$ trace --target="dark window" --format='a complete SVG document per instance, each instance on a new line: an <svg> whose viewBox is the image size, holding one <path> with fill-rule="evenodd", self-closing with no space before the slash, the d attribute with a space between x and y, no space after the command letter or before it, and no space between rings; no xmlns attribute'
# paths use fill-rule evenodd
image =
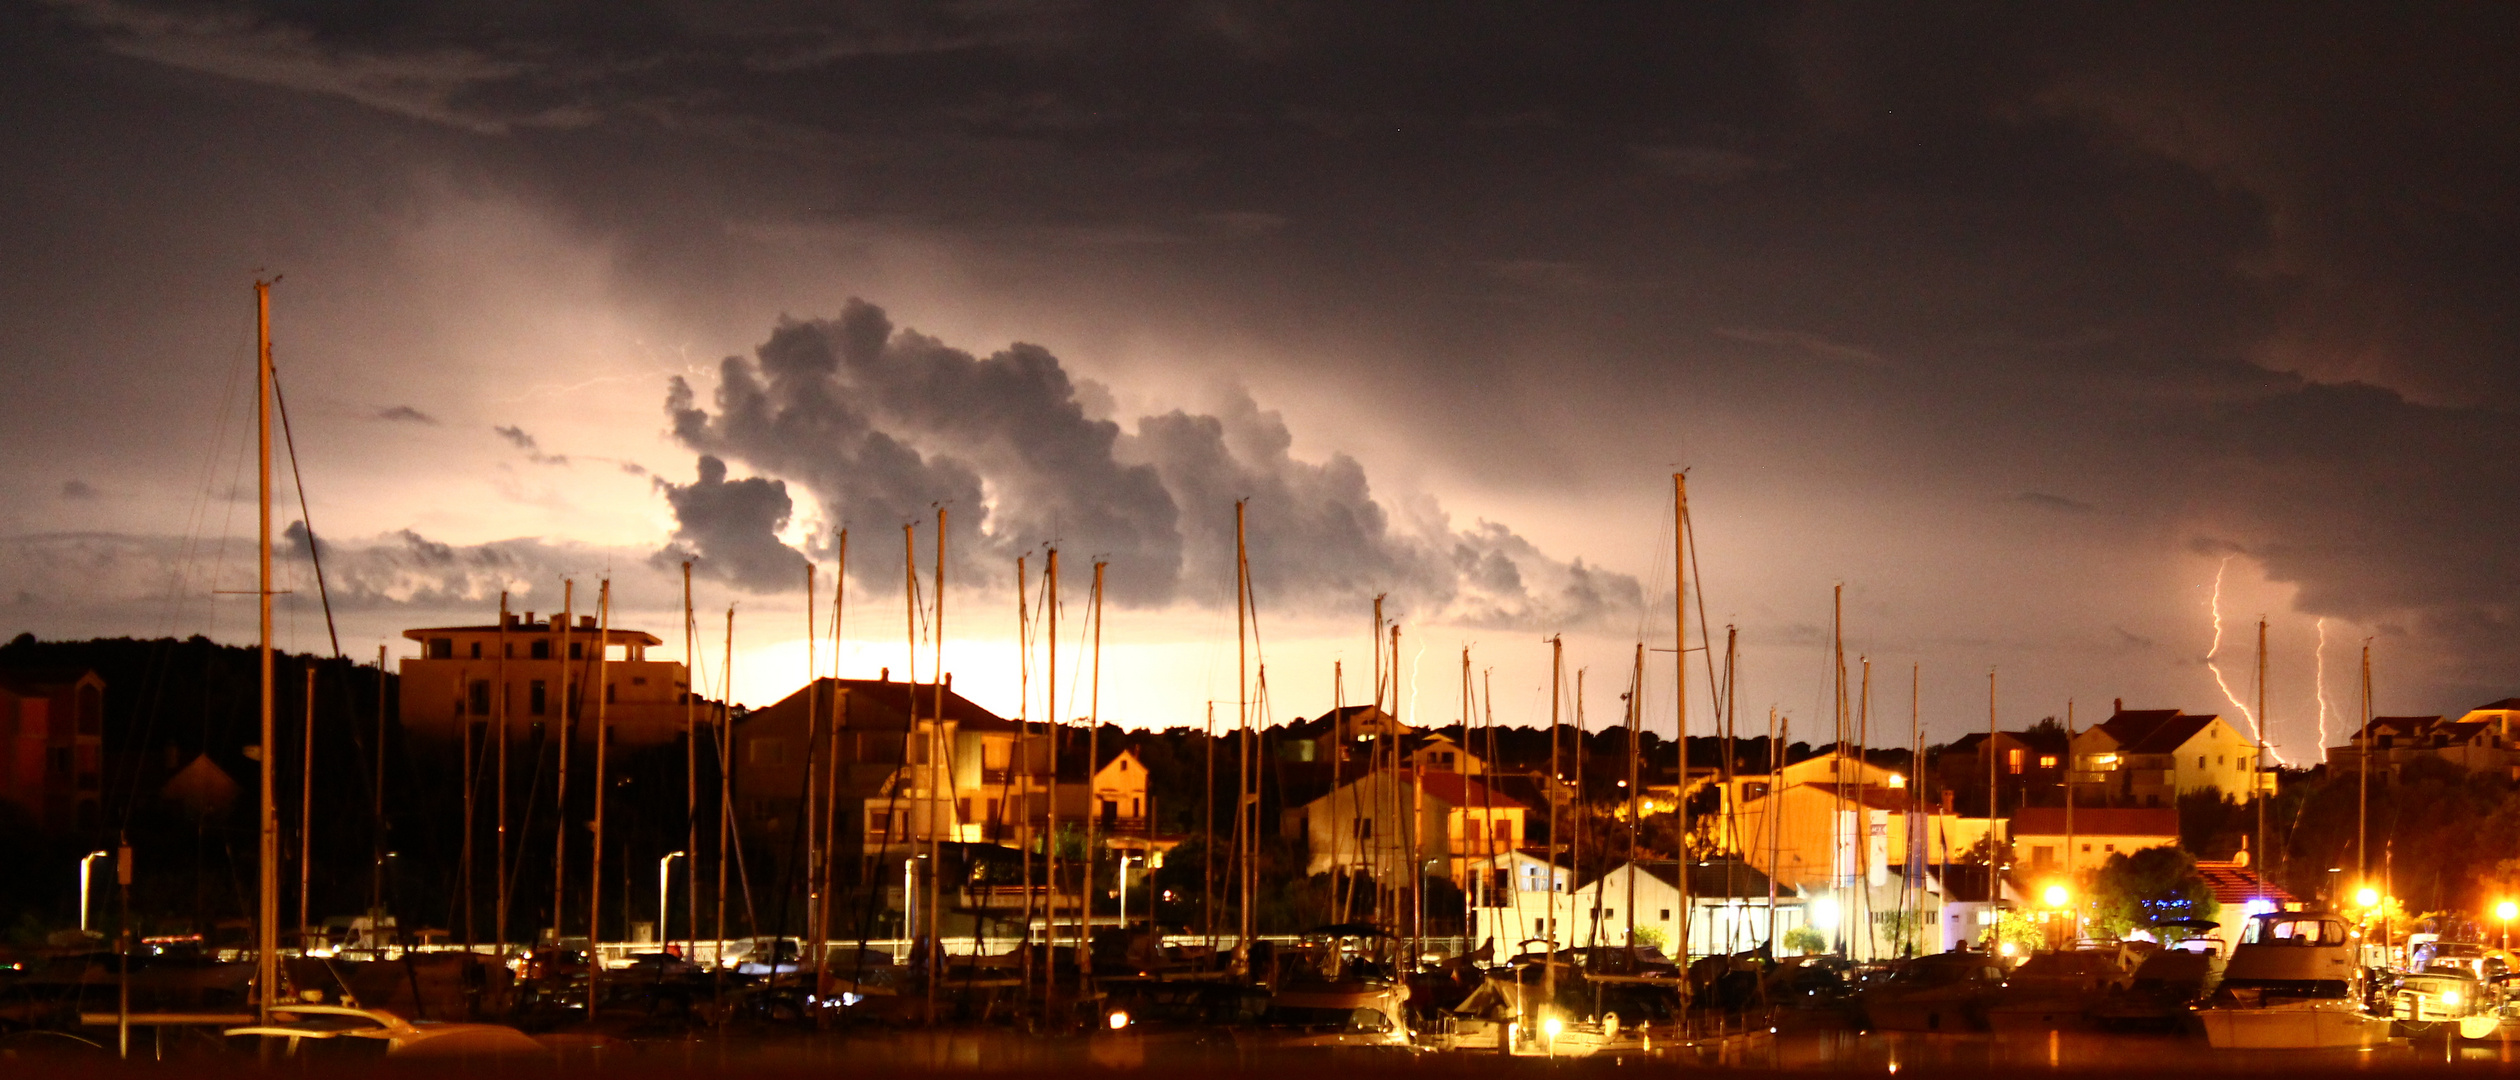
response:
<svg viewBox="0 0 2520 1080"><path fill-rule="evenodd" d="M451 638L433 638L428 640L428 659L451 659L453 655Z"/></svg>
<svg viewBox="0 0 2520 1080"><path fill-rule="evenodd" d="M607 681L604 693L604 699L607 704L617 703L617 693L618 685Z"/></svg>
<svg viewBox="0 0 2520 1080"><path fill-rule="evenodd" d="M469 643L469 657L473 659L480 659L482 656L482 644L477 641Z"/></svg>
<svg viewBox="0 0 2520 1080"><path fill-rule="evenodd" d="M490 714L490 683L486 680L472 680L469 690L469 712L476 716L485 716Z"/></svg>
<svg viewBox="0 0 2520 1080"><path fill-rule="evenodd" d="M101 735L101 692L95 686L84 686L79 689L77 704L77 730L80 735Z"/></svg>
<svg viewBox="0 0 2520 1080"><path fill-rule="evenodd" d="M68 747L49 749L47 756L49 771L53 776L64 779L70 778L74 771L73 751Z"/></svg>
<svg viewBox="0 0 2520 1080"><path fill-rule="evenodd" d="M531 680L529 692L529 713L538 716L546 714L548 694L546 680Z"/></svg>
<svg viewBox="0 0 2520 1080"><path fill-rule="evenodd" d="M503 643L503 656L512 659L514 656L514 648L513 643Z"/></svg>
<svg viewBox="0 0 2520 1080"><path fill-rule="evenodd" d="M1119 803L1115 800L1103 800L1101 807L1102 824L1107 828L1115 827L1118 819Z"/></svg>
<svg viewBox="0 0 2520 1080"><path fill-rule="evenodd" d="M550 658L551 652L551 643L547 640L536 640L531 642L529 648L530 658L538 660L546 660Z"/></svg>
<svg viewBox="0 0 2520 1080"><path fill-rule="evenodd" d="M582 660L584 656L584 642L571 642L568 650L569 660Z"/></svg>
<svg viewBox="0 0 2520 1080"><path fill-rule="evenodd" d="M1672 913L1671 909L1660 909L1660 920L1664 922L1669 922L1672 918Z"/></svg>
<svg viewBox="0 0 2520 1080"><path fill-rule="evenodd" d="M1359 817L1354 824L1354 831L1357 839L1363 840L1373 838L1373 818Z"/></svg>

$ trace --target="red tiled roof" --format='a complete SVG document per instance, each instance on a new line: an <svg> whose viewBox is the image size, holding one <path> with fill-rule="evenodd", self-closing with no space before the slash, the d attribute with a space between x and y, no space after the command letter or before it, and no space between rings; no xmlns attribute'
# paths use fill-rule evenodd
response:
<svg viewBox="0 0 2520 1080"><path fill-rule="evenodd" d="M2082 835L2165 837L2175 842L2179 834L2178 810L2172 808L2075 807L2073 814L2073 832ZM2065 807L2026 807L2018 810L2012 820L2012 833L2017 836L2063 836L2067 830Z"/></svg>
<svg viewBox="0 0 2520 1080"><path fill-rule="evenodd" d="M2249 900L2264 899L2283 905L2298 903L2298 899L2280 887L2265 882L2249 869L2235 862L2199 860L2197 869L2219 902L2226 906L2236 908Z"/></svg>
<svg viewBox="0 0 2520 1080"><path fill-rule="evenodd" d="M1427 770L1420 774L1426 794L1455 807L1484 807L1494 809L1528 809L1523 803L1474 778L1458 773Z"/></svg>

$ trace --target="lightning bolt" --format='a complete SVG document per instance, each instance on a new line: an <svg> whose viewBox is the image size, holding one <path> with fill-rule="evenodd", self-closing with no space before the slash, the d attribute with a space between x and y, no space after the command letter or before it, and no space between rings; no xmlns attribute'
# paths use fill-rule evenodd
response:
<svg viewBox="0 0 2520 1080"><path fill-rule="evenodd" d="M2256 715L2231 689L2217 662L2223 635L2223 623L2219 605L2224 573L2232 556L2226 556L2217 570L2209 603L2213 627L2213 642L2206 657L2205 662L2226 698L2249 722L2253 740L2263 745L2265 740ZM2275 754L2277 761L2282 764L2281 754Z"/></svg>
<svg viewBox="0 0 2520 1080"><path fill-rule="evenodd" d="M2329 743L2328 728L2327 724L2330 705L2325 689L2325 645L2326 639L2325 620L2322 616L2317 621L2318 643L2315 686L2318 703L2318 721L2319 745L2323 756Z"/></svg>

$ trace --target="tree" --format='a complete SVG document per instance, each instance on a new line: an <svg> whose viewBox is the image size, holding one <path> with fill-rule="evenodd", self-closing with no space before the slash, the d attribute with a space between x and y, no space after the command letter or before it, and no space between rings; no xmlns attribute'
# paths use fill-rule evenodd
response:
<svg viewBox="0 0 2520 1080"><path fill-rule="evenodd" d="M2089 914L2091 925L2121 935L2137 929L2149 929L2163 922L2185 919L2212 919L2219 913L2219 903L2197 869L2195 857L2176 847L2153 847L2130 853L2115 853L2089 878Z"/></svg>
<svg viewBox="0 0 2520 1080"><path fill-rule="evenodd" d="M1799 926L1790 929L1783 935L1782 946L1796 954L1813 955L1828 951L1829 945L1826 935L1811 926Z"/></svg>

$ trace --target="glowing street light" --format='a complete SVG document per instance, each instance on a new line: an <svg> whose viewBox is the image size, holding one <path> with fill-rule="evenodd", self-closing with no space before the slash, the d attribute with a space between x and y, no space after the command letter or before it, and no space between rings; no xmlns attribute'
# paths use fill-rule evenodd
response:
<svg viewBox="0 0 2520 1080"><path fill-rule="evenodd" d="M2368 886L2359 889L2356 894L2356 900L2358 905L2364 908L2372 908L2378 906L2380 902L2380 895L2377 890Z"/></svg>
<svg viewBox="0 0 2520 1080"><path fill-rule="evenodd" d="M83 856L80 861L80 885L79 928L83 934L89 930L90 920L90 905L92 864L94 860L108 856L109 852L98 850Z"/></svg>
<svg viewBox="0 0 2520 1080"><path fill-rule="evenodd" d="M670 864L674 859L687 856L684 851L673 851L660 858L658 874L659 914L656 933L660 946L671 941L668 928L670 905Z"/></svg>
<svg viewBox="0 0 2520 1080"><path fill-rule="evenodd" d="M2510 900L2503 900L2496 905L2495 914L2503 924L2502 947L2507 951L2509 947L2509 938L2511 923L2516 917L2520 917L2520 904Z"/></svg>
<svg viewBox="0 0 2520 1080"><path fill-rule="evenodd" d="M2061 909L2067 906L2069 898L2069 892L2063 884L2050 884L2044 891L2044 898L2047 905L2053 908Z"/></svg>

